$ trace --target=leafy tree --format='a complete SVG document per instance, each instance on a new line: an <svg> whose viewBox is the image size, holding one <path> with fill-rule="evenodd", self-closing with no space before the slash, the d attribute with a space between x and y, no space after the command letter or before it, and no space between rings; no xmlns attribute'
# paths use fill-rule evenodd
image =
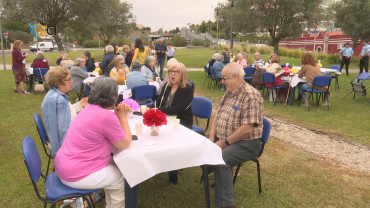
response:
<svg viewBox="0 0 370 208"><path fill-rule="evenodd" d="M321 11L319 7L321 0L247 0L239 0L235 2L234 10L238 10L237 14L238 22L242 21L244 24L248 25L257 26L255 30L252 30L254 27L249 28L250 30L240 30L245 33L256 32L261 32L263 33L268 32L271 36L274 48L274 53L279 54L278 45L280 40L284 38L296 37L301 35L306 27L310 28L317 25ZM244 15L240 15L239 11L247 14Z"/></svg>
<svg viewBox="0 0 370 208"><path fill-rule="evenodd" d="M350 36L353 43L353 48L355 49L362 39L368 39L370 36L370 28L366 25L370 25L370 1L352 0L343 0L343 3L331 5L335 12L336 23L341 29L345 35Z"/></svg>
<svg viewBox="0 0 370 208"><path fill-rule="evenodd" d="M175 32L176 34L180 32L179 26L178 28L177 26Z"/></svg>

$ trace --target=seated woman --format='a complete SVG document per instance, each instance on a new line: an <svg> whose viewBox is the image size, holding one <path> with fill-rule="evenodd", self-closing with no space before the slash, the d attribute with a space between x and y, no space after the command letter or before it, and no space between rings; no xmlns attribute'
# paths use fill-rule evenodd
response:
<svg viewBox="0 0 370 208"><path fill-rule="evenodd" d="M148 79L146 74L141 73L142 64L138 61L133 61L131 65L132 69L132 73L131 71L128 75L127 73L126 81L127 89L130 89L136 86L143 85L147 85L149 84Z"/></svg>
<svg viewBox="0 0 370 208"><path fill-rule="evenodd" d="M157 62L156 63L156 58L153 56L147 56L144 61L144 63L142 67L141 72L142 73L146 75L147 75L148 79L149 82L156 81L156 78L160 76L159 75L157 68L155 67Z"/></svg>
<svg viewBox="0 0 370 208"><path fill-rule="evenodd" d="M243 58L243 55L239 53L236 57L237 61L238 64L244 68L248 66L247 60Z"/></svg>
<svg viewBox="0 0 370 208"><path fill-rule="evenodd" d="M117 81L118 84L125 84L126 79L126 75L130 72L128 68L125 67L125 60L122 55L118 55L113 61L114 68L110 71L110 77Z"/></svg>
<svg viewBox="0 0 370 208"><path fill-rule="evenodd" d="M45 58L44 53L41 51L37 51L36 56L37 57L33 60L32 67L34 68L46 68L50 68L46 59ZM36 66L34 65L37 61L39 63Z"/></svg>
<svg viewBox="0 0 370 208"><path fill-rule="evenodd" d="M66 53L64 53L63 56L61 63L60 61L60 66L67 68L69 68L73 66L74 63L71 59L70 61L70 56Z"/></svg>
<svg viewBox="0 0 370 208"><path fill-rule="evenodd" d="M75 117L77 113L81 111L83 107L87 106L87 98L82 99L78 102L72 105L69 100L69 97L65 94L72 89L72 85L73 81L69 69L59 66L49 69L45 77L46 83L50 89L45 96L41 106L44 121L47 132L50 142L51 147L50 152L52 156L55 156L61 146L63 142L68 129L72 121Z"/></svg>
<svg viewBox="0 0 370 208"><path fill-rule="evenodd" d="M303 93L303 90L308 88L312 88L312 82L314 78L314 77L322 75L320 67L315 59L311 53L307 53L301 56L301 64L302 66L300 71L298 75L299 78L306 77L307 83L299 83L298 86L299 93L301 94L303 99L304 99L305 103L301 104L301 106L307 107L310 105L308 100L307 99L306 93ZM321 106L326 106L331 104L327 102L328 97L328 93L324 93L324 99ZM315 87L315 89L326 91L328 87Z"/></svg>
<svg viewBox="0 0 370 208"><path fill-rule="evenodd" d="M215 79L221 79L222 77L221 72L225 65L223 62L224 60L224 56L219 54L216 58L216 62L213 65L213 69L215 73L214 76ZM226 85L222 84L221 90L225 90L225 86Z"/></svg>
<svg viewBox="0 0 370 208"><path fill-rule="evenodd" d="M88 101L89 105L84 108L75 118L68 131L65 139L55 158L55 170L64 185L78 189L97 189L104 188L106 197L106 207L125 207L124 177L111 158L111 154L114 147L122 150L128 148L132 142L132 138L127 118L127 113L131 110L129 106L125 104L120 104L115 108L118 96L118 86L116 80L102 76L95 79ZM114 112L110 111L114 107Z"/></svg>
<svg viewBox="0 0 370 208"><path fill-rule="evenodd" d="M266 72L270 72L274 74L276 78L275 87L282 85L284 85L287 83L283 83L282 79L280 78L283 76L288 76L290 75L290 71L283 71L285 70L281 68L280 63L280 57L277 55L273 55L270 60L271 64L267 66L266 71ZM269 101L272 102L276 99L277 95L276 90L270 90L269 93ZM266 87L274 87L274 84L272 83L266 83ZM274 100L273 98L274 96Z"/></svg>
<svg viewBox="0 0 370 208"><path fill-rule="evenodd" d="M212 73L210 69L212 68L210 67L214 67L213 66L216 61L216 56L217 58L220 54L216 52L212 55L212 57L208 65L208 70L209 68L208 73L208 75L212 75Z"/></svg>
<svg viewBox="0 0 370 208"><path fill-rule="evenodd" d="M70 72L73 80L72 91L79 93L81 90L81 84L83 81L85 79L89 77L89 74L83 70L83 67L85 67L85 59L81 58L76 58L76 59L73 66L71 67Z"/></svg>
<svg viewBox="0 0 370 208"><path fill-rule="evenodd" d="M91 58L91 53L89 51L85 51L84 53L85 57L85 67L86 67L88 72L94 72L95 68L95 62L93 58Z"/></svg>
<svg viewBox="0 0 370 208"><path fill-rule="evenodd" d="M193 93L192 88L188 81L188 75L187 71L185 67L182 63L177 63L170 66L169 71L168 69L169 82L165 83L163 90L161 92L157 98L156 103L159 110L166 114L170 116L175 116L179 119L181 124L188 128L191 128L193 124L193 117L190 106L193 98Z"/></svg>

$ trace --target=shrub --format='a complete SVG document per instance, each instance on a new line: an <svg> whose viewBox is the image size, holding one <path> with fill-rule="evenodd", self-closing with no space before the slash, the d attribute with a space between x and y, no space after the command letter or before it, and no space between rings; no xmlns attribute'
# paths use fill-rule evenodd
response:
<svg viewBox="0 0 370 208"><path fill-rule="evenodd" d="M81 45L85 48L95 48L99 47L99 41L97 40L87 40ZM101 46L104 45L103 41L102 43L101 41Z"/></svg>
<svg viewBox="0 0 370 208"><path fill-rule="evenodd" d="M317 60L326 60L327 59L327 55L325 54L321 54L321 52L318 56L317 54Z"/></svg>
<svg viewBox="0 0 370 208"><path fill-rule="evenodd" d="M279 56L288 56L288 53L289 49L284 47L279 47Z"/></svg>
<svg viewBox="0 0 370 208"><path fill-rule="evenodd" d="M258 51L258 50L257 46L253 45L255 46L250 46L249 48L249 52L252 53L254 53Z"/></svg>
<svg viewBox="0 0 370 208"><path fill-rule="evenodd" d="M268 54L268 55L272 53L271 47L269 46L259 46L261 47L257 47L257 51L262 54Z"/></svg>
<svg viewBox="0 0 370 208"><path fill-rule="evenodd" d="M195 46L205 46L206 43L204 43L206 42L198 39L193 39L192 41L192 45Z"/></svg>
<svg viewBox="0 0 370 208"><path fill-rule="evenodd" d="M179 35L175 35L172 39L172 42L175 47L183 47L187 46L187 41Z"/></svg>
<svg viewBox="0 0 370 208"><path fill-rule="evenodd" d="M333 64L340 65L340 59L338 55L330 55L327 57L327 61L329 64Z"/></svg>
<svg viewBox="0 0 370 208"><path fill-rule="evenodd" d="M349 64L353 65L352 64L356 66L359 66L360 60L360 59L356 57L352 57L350 61L352 62Z"/></svg>
<svg viewBox="0 0 370 208"><path fill-rule="evenodd" d="M23 41L24 44L26 44L32 41L33 41L33 36L31 34L21 31L9 31L8 34L9 34L7 42L8 44L8 48L10 47L10 43L12 43L16 40L20 40ZM6 42L4 37L4 43ZM40 37L38 40L40 41ZM1 35L3 35L2 33Z"/></svg>
<svg viewBox="0 0 370 208"><path fill-rule="evenodd" d="M242 46L234 45L233 48L233 52L237 52L238 53L242 51L246 51L244 50L243 50Z"/></svg>

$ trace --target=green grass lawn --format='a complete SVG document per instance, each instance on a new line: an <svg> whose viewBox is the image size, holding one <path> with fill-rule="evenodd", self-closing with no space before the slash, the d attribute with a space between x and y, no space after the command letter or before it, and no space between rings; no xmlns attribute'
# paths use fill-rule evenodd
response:
<svg viewBox="0 0 370 208"><path fill-rule="evenodd" d="M235 207L368 207L370 200L369 175L354 172L324 161L306 153L288 148L271 138L260 161L263 193L258 193L256 166L253 162L247 162L242 168L235 187ZM33 119L33 113L38 111L42 116L40 106L46 92L37 92L37 94L25 95L13 93L14 78L10 70L0 70L0 77L1 86L0 91L2 98L0 102L1 109L0 140L0 186L0 207L41 207L42 203L36 197L27 171L23 162L22 149L22 142L25 136L31 136L35 141L42 159L43 171L46 167L47 159L43 151L41 144ZM285 107L279 102L276 107L266 101L264 111L266 116L278 117L313 129L336 134L342 136L342 138L368 145L369 132L366 124L367 116L365 103L369 98L363 98L354 104L351 98L340 100L347 91L344 86L339 90L332 92L330 111L323 107L313 107L309 113L306 108L294 106ZM204 207L205 203L203 184L199 184L201 173L200 167L185 168L179 175L178 185L169 184L167 172L158 175L140 184L139 201L139 207ZM195 82L195 96L205 96L211 99L216 107L224 92L218 89L214 91L207 89L203 84L204 76L203 72L189 72L190 81ZM211 206L214 207L214 190L210 188L211 198ZM344 83L351 78L342 76L339 83ZM105 203L101 201L96 205L100 208L105 207ZM71 93L71 100L74 101L76 97L75 93ZM43 182L41 178L39 186L43 191ZM214 177L210 175L210 183Z"/></svg>

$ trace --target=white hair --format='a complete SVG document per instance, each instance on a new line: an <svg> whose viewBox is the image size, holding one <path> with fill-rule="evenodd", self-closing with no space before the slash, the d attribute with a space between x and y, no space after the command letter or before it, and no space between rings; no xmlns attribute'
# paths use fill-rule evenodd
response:
<svg viewBox="0 0 370 208"><path fill-rule="evenodd" d="M109 53L114 52L114 49L112 45L107 45L105 48L106 52Z"/></svg>
<svg viewBox="0 0 370 208"><path fill-rule="evenodd" d="M223 62L224 60L224 56L219 54L216 58L216 62L217 61Z"/></svg>
<svg viewBox="0 0 370 208"><path fill-rule="evenodd" d="M218 53L214 53L212 57L212 59L216 60L217 58L220 54Z"/></svg>
<svg viewBox="0 0 370 208"><path fill-rule="evenodd" d="M239 77L239 79L244 80L245 73L243 67L236 63L228 63L230 64L226 65L230 67L230 70L231 74L237 74Z"/></svg>

